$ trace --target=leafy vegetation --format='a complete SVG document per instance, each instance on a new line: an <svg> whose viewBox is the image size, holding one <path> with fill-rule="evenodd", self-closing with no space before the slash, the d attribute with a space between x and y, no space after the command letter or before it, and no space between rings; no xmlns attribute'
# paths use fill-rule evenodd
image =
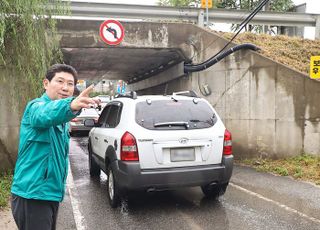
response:
<svg viewBox="0 0 320 230"><path fill-rule="evenodd" d="M158 5L163 6L171 6L175 7L182 6L188 6L192 3L194 2L198 2L199 1L187 0L159 0L158 3Z"/></svg>
<svg viewBox="0 0 320 230"><path fill-rule="evenodd" d="M257 158L253 159L237 160L236 163L253 167L259 171L267 172L271 172L283 176L291 176L296 179L312 182L320 186L320 157L312 155L306 154L302 154L298 156L281 159L274 160L270 159L263 159Z"/></svg>
<svg viewBox="0 0 320 230"><path fill-rule="evenodd" d="M261 1L262 0L239 0L241 1L235 0L221 0L220 2L219 0L217 7L220 8L239 9L243 9L250 10L256 7ZM285 12L290 10L293 6L294 5L292 0L270 0L266 5L266 10L276 11Z"/></svg>
<svg viewBox="0 0 320 230"><path fill-rule="evenodd" d="M246 10L251 11L257 7L263 0L212 0L213 8L222 8L229 9ZM269 0L264 7L266 11L271 11L286 12L292 10L294 5L292 0ZM201 2L200 0L158 0L158 4L162 6L183 7L194 6L199 7ZM252 25L248 24L250 25L245 26L245 31L251 31L262 32L264 26L258 25ZM237 31L239 24L234 24L231 28L232 31ZM238 22L241 23L241 21Z"/></svg>
<svg viewBox="0 0 320 230"><path fill-rule="evenodd" d="M261 53L266 56L278 62L291 67L292 68L303 73L308 74L309 72L310 61L310 57L319 55L320 51L320 40L312 40L295 37L290 37L282 35L277 36L273 36L264 34L255 34L247 32L238 35L234 41L239 44L247 43L251 43L256 45L261 48ZM222 36L229 39L233 36L233 33L222 33Z"/></svg>
<svg viewBox="0 0 320 230"><path fill-rule="evenodd" d="M107 93L96 92L93 92L89 93L90 98L91 97L95 97L101 95L110 95L108 93L106 94Z"/></svg>
<svg viewBox="0 0 320 230"><path fill-rule="evenodd" d="M212 0L214 9L215 8L219 8L238 9L245 9L250 10L256 7L261 1L262 0ZM291 0L270 0L268 5L267 3L267 10L275 11L279 11L283 12L288 11L293 7L293 1ZM201 0L159 0L157 5L166 6L181 7L195 5L201 5Z"/></svg>
<svg viewBox="0 0 320 230"><path fill-rule="evenodd" d="M12 179L12 173L10 172L6 173L1 173L0 176L0 209L7 206L10 194L10 191Z"/></svg>
<svg viewBox="0 0 320 230"><path fill-rule="evenodd" d="M52 14L61 14L66 13L65 6L62 5L61 0L57 0L49 6L50 0L30 0L26 1L16 0L0 0L0 69L3 69L0 80L0 83L14 85L15 89L11 91L12 97L15 97L15 102L19 102L23 104L32 97L38 96L42 89L42 80L48 67L54 62L61 59L61 55L56 38L56 20L52 18Z"/></svg>

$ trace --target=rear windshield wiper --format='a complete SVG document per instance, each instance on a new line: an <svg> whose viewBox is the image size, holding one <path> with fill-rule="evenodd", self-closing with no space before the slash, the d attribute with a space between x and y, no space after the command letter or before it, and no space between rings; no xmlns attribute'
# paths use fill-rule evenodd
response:
<svg viewBox="0 0 320 230"><path fill-rule="evenodd" d="M201 120L195 119L189 120L189 122L196 123L205 123L211 125L213 125L215 122L215 118L217 117L211 117L210 119L206 120Z"/></svg>
<svg viewBox="0 0 320 230"><path fill-rule="evenodd" d="M194 119L188 121L195 123L199 123L202 122L203 123L207 123L213 120L211 117L209 120L202 120Z"/></svg>
<svg viewBox="0 0 320 230"><path fill-rule="evenodd" d="M176 122L162 122L156 123L155 122L154 127L169 126L185 126L188 130L189 126L189 123L184 121L178 121Z"/></svg>
<svg viewBox="0 0 320 230"><path fill-rule="evenodd" d="M197 119L193 119L191 120L190 121L190 122L194 122L195 123L200 122L204 122Z"/></svg>
<svg viewBox="0 0 320 230"><path fill-rule="evenodd" d="M201 122L205 123L209 123L209 124L214 122L216 119L216 115L214 114L213 113L212 117L211 117L207 120L192 119L188 121L190 122L197 123Z"/></svg>

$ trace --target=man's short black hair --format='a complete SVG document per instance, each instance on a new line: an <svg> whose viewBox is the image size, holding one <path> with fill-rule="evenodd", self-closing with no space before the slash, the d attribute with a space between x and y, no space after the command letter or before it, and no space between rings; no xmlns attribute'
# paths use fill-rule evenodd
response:
<svg viewBox="0 0 320 230"><path fill-rule="evenodd" d="M77 72L72 66L64 64L53 64L48 70L45 77L50 81L51 81L53 77L54 77L56 73L63 72L69 73L73 75L74 79L74 83L77 84L77 78L78 76Z"/></svg>

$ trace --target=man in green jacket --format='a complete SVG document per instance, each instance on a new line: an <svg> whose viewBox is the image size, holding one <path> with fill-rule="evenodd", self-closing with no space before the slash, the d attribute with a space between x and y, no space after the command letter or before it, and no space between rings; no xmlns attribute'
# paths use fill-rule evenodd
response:
<svg viewBox="0 0 320 230"><path fill-rule="evenodd" d="M81 109L95 106L98 102L88 96L89 92L92 91L93 86L89 87L81 93L76 98L72 97L77 79L77 73L75 69L68 65L60 64L56 64L49 69L43 82L45 92L42 96L31 101L27 105L21 122L20 133L20 139L18 156L15 168L11 191L12 195L11 208L16 223L19 229L45 230L55 229L59 203L63 200L68 169L69 137L68 129L68 122L79 114Z"/></svg>

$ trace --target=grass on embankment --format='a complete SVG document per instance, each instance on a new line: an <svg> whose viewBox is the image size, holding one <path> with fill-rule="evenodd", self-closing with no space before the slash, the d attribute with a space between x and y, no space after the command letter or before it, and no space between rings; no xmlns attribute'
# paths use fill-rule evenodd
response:
<svg viewBox="0 0 320 230"><path fill-rule="evenodd" d="M254 159L236 160L237 164L249 166L254 168L258 171L269 172L279 175L284 176L290 176L296 179L306 181L312 182L320 186L320 157L312 155L305 154L301 154L301 155L293 157L282 159L273 160L269 159L260 159L256 158Z"/></svg>
<svg viewBox="0 0 320 230"><path fill-rule="evenodd" d="M0 209L6 207L8 203L10 195L10 191L12 179L12 173L8 172L9 173L0 173Z"/></svg>
<svg viewBox="0 0 320 230"><path fill-rule="evenodd" d="M282 35L273 36L265 34L256 34L247 32L245 33L240 33L233 42L240 44L247 43L252 43L261 48L260 53L273 60L288 66L309 76L310 62L310 57L319 55L320 51L320 40L312 40L295 37L290 37ZM232 33L222 33L222 36L229 39L235 34Z"/></svg>

